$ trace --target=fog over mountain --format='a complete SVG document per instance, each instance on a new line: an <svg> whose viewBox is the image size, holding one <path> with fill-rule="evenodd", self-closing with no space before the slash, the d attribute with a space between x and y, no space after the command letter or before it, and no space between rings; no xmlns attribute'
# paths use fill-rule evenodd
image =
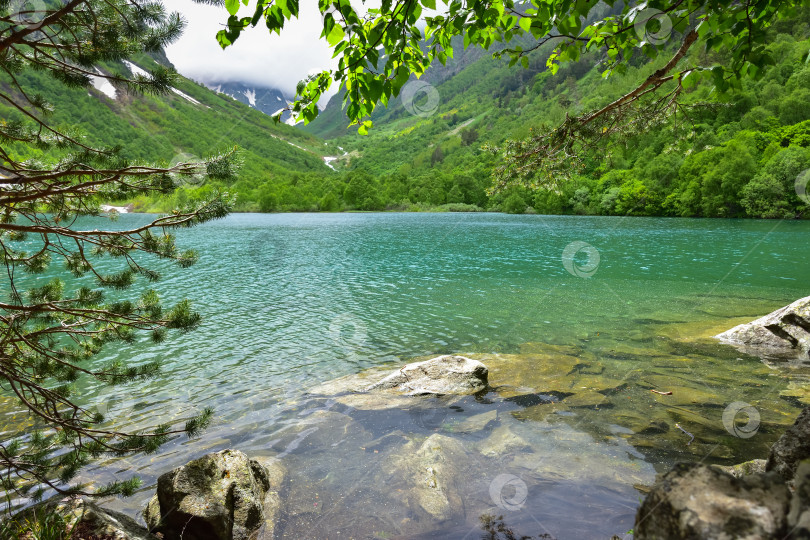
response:
<svg viewBox="0 0 810 540"><path fill-rule="evenodd" d="M171 0L166 7L181 12L188 24L180 39L165 49L167 56L181 74L213 88L219 86L231 88L223 92L253 106L245 93L259 97L266 94L265 90L277 90L279 95L268 96L265 111L265 104L255 107L270 114L282 106L271 109L276 96L286 100L294 96L296 84L308 75L336 65L327 44L319 38L321 30L321 20L316 4L302 3L300 19L289 21L282 35L270 34L262 24L243 33L239 40L226 50L222 50L215 37L217 31L222 29L228 15L224 8L197 4L189 0ZM325 106L330 94L325 97L321 106ZM238 86L228 86L229 82Z"/></svg>

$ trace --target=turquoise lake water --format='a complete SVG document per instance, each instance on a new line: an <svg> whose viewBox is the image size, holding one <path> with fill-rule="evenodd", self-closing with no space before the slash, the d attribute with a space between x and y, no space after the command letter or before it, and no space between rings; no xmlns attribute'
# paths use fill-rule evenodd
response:
<svg viewBox="0 0 810 540"><path fill-rule="evenodd" d="M519 534L563 538L604 538L629 531L639 500L656 475L680 459L727 463L766 456L768 447L803 406L801 390L808 373L803 365L765 364L709 337L809 294L810 258L807 254L808 222L595 217L369 213L327 214L237 215L177 234L179 247L198 249L202 260L186 272L159 263L165 278L155 287L170 300L188 296L205 319L200 329L156 345L134 345L105 350L103 362L117 356L135 362L160 359L163 377L115 391L87 386L81 390L88 402L99 399L124 428L135 429L186 416L208 404L216 409L216 424L199 439L171 441L158 455L103 461L83 473L83 479L102 482L139 473L145 485L135 497L108 503L134 516L153 492L157 476L203 453L232 447L253 455L282 456L289 470L287 511L276 534L286 538L481 538L483 515L499 516ZM493 392L453 401L415 398L413 409L366 410L307 393L319 383L370 368L448 353L469 355L490 365ZM406 467L391 469L402 451L436 434L461 442L470 455L446 454L443 467L453 467L453 495L443 516L425 512L413 494L422 489ZM721 420L730 403L753 406L759 417L755 434L735 432ZM507 445L492 454L480 449L505 430L527 444ZM565 367L566 390L547 382L549 365ZM466 431L464 421L494 411L498 420ZM118 227L145 222L151 216L122 214ZM673 390L672 399L652 393L650 389Z"/></svg>

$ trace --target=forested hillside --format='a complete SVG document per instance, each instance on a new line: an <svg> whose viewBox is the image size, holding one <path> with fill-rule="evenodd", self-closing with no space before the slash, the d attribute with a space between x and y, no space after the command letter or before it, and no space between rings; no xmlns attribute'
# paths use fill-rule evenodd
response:
<svg viewBox="0 0 810 540"><path fill-rule="evenodd" d="M30 95L39 94L54 107L49 120L57 125L77 125L91 145L111 147L120 146L123 157L144 162L174 163L204 158L237 146L241 149L242 166L240 180L229 189L239 192L250 192L254 187L271 181L282 182L296 173L315 172L322 174L330 170L323 161L323 156L331 150L321 139L284 124L275 124L270 117L223 94L218 94L183 77L178 77L171 92L159 96L127 93L126 89L101 78L96 79L90 88L70 88L41 72L27 70L18 81ZM178 189L174 200L106 201L111 202L134 202L137 209L168 210L178 201L203 196L211 187L198 185L192 180ZM97 66L104 73L116 73L130 77L151 69L159 62L165 65L169 60L142 55L129 62ZM23 114L4 102L0 104L0 118L9 123L23 120ZM13 154L26 158L56 157L38 155L39 151L30 146L19 145L9 148ZM258 209L246 202L240 206L242 210ZM13 95L10 85L0 82Z"/></svg>
<svg viewBox="0 0 810 540"><path fill-rule="evenodd" d="M274 123L267 115L181 77L174 92L164 96L128 95L120 89L114 99L98 89L68 89L36 72L26 73L24 83L53 103L56 122L80 124L93 144L122 145L125 157L169 162L207 156L235 144L244 150L241 178L228 189L237 194L237 211L444 210L491 210L513 212L775 218L809 216L808 197L800 196L809 177L801 174L810 168L810 5L794 18L774 25L768 48L777 63L764 67L764 76L727 95L718 97L705 83L688 89L685 101L695 106L646 132L610 141L607 147L584 157L584 167L574 176L538 192L519 187L490 195L491 173L500 160L497 150L505 141L528 137L534 129L558 125L567 115L596 109L627 92L658 67L639 58L624 74L602 79L598 56L585 57L551 74L545 67L551 45L533 52L525 69L474 48L430 69L422 80L429 84L417 96L416 115L397 99L374 111L374 127L366 137L348 128L340 97L336 95L315 122L303 128ZM137 208L167 211L177 202L202 195L207 186L184 185L172 199L135 200ZM0 114L10 122L20 118L19 113L0 103ZM136 68L150 69L153 57L134 58ZM706 63L722 64L726 59L712 56ZM99 66L108 73L123 66Z"/></svg>
<svg viewBox="0 0 810 540"><path fill-rule="evenodd" d="M649 64L636 65L624 75L601 79L596 57L565 65L554 76L544 69L548 50L534 52L527 69L508 67L506 61L485 56L435 86L440 98L436 112L420 116L411 115L398 103L377 114L370 135L363 137L343 131L336 141L349 152L344 165L353 172L346 177L344 204L364 209L426 205L472 205L514 212L568 213L624 215L791 217L808 214L807 200L800 198L805 179L801 173L810 167L810 8L798 17L773 27L769 49L776 61L761 79L723 98L713 94L705 84L689 90L686 101L697 106L652 131L612 142L605 152L587 156L582 173L549 189L536 192L515 188L488 198L486 191L497 155L481 149L486 143L497 147L505 140L529 136L531 129L560 123L567 114L597 109L630 90L658 66ZM339 113L339 99L334 98L325 112L309 129L328 136L335 133L335 124L346 121ZM724 58L710 58L720 64Z"/></svg>

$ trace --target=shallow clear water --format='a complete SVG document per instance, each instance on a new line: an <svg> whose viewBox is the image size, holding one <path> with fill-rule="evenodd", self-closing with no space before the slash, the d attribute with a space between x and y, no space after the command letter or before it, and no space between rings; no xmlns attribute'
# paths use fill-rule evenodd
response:
<svg viewBox="0 0 810 540"><path fill-rule="evenodd" d="M145 427L213 405L217 423L198 440L173 440L159 455L101 462L82 475L98 482L140 474L145 484L137 496L109 504L135 515L152 493L157 476L203 453L233 447L252 455L280 456L290 472L284 495L289 503L277 533L286 538L481 537L486 528L480 516L498 516L518 534L564 538L604 538L630 530L637 505L656 473L683 459L727 463L767 456L767 448L800 410L805 367L764 363L710 339L713 334L809 294L810 261L806 254L807 222L591 217L511 216L498 214L388 214L238 215L178 234L180 246L196 248L203 257L195 268L182 272L166 265L160 288L170 300L189 296L206 319L199 330L158 345L136 345L105 351L103 362L117 356L131 361L162 360L162 378L110 392L93 386L81 389L89 402L101 394L106 405L129 428ZM308 392L319 383L374 367L445 353L464 353L489 365L491 393L454 400L415 398L412 405L379 411ZM447 502L442 512L424 510L424 461L413 462L414 454L443 463L437 470ZM723 425L723 413L735 401L751 405L761 419L754 433L736 430L742 424ZM122 215L119 227L146 221L150 216ZM432 459L422 454L435 442L443 448ZM673 391L670 397L650 390Z"/></svg>

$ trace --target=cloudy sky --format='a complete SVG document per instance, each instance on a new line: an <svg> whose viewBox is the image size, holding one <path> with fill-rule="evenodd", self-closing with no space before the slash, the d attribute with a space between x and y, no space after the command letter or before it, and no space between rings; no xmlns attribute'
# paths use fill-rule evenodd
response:
<svg viewBox="0 0 810 540"><path fill-rule="evenodd" d="M331 53L325 41L320 40L321 21L316 2L301 2L300 19L288 21L281 36L269 33L262 23L244 32L234 45L223 51L215 39L216 32L223 28L228 15L224 8L194 4L191 0L166 0L166 8L182 12L188 23L184 35L167 49L167 55L179 72L188 77L204 83L239 81L254 85L278 88L291 97L298 81L310 74L336 65L336 60L331 60ZM241 16L250 15L245 8Z"/></svg>

